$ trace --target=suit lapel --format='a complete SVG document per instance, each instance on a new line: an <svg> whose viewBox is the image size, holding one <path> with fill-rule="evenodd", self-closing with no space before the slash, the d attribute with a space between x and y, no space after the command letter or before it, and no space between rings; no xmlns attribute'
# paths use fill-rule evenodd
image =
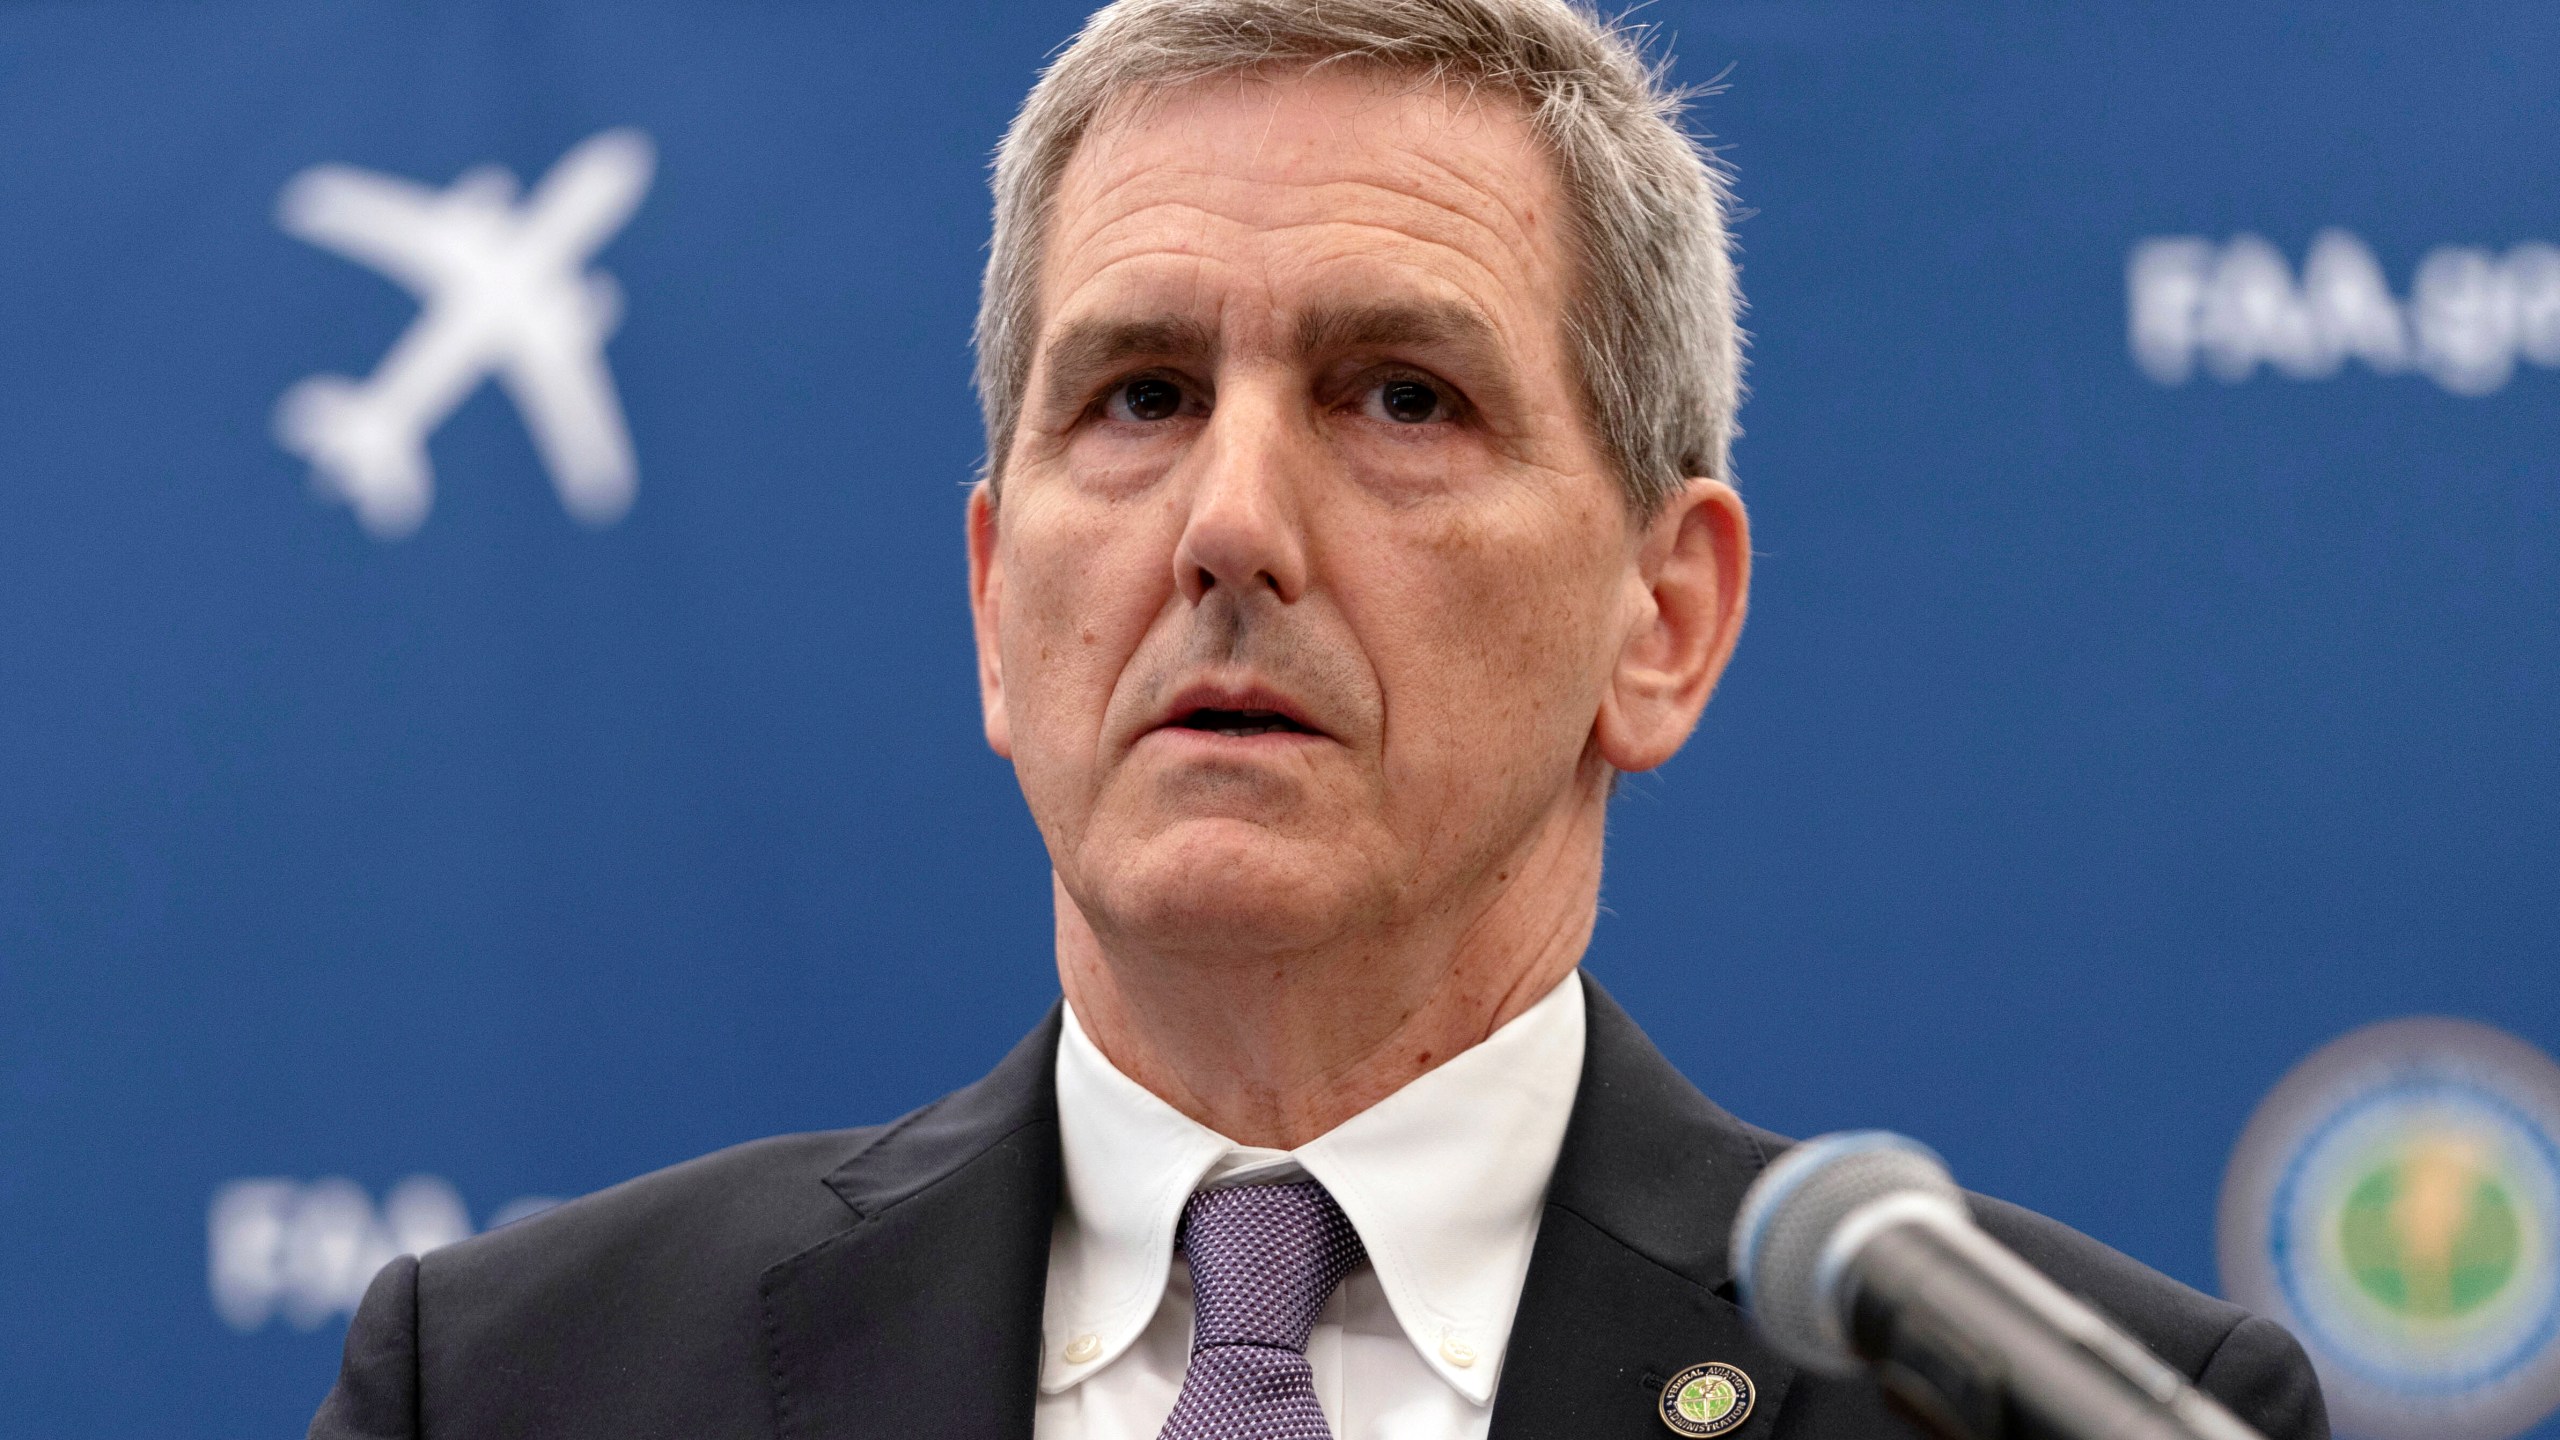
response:
<svg viewBox="0 0 2560 1440"><path fill-rule="evenodd" d="M1566 1434L1589 1440L1661 1440L1672 1432L1659 1413L1665 1385L1688 1366L1719 1361L1745 1372L1755 1391L1747 1419L1722 1435L1734 1440L1764 1440L1796 1374L1751 1332L1735 1302L1726 1240L1743 1192L1768 1159L1760 1136L1706 1099L1661 1056L1621 1008L1585 976L1589 1028L1584 1069L1511 1336L1491 1421L1491 1440L1535 1440Z"/></svg>
<svg viewBox="0 0 2560 1440"><path fill-rule="evenodd" d="M887 1128L824 1180L848 1206L847 1228L765 1271L761 1285L777 1430L787 1440L877 1436L1029 1439L1032 1432L1048 1247L1062 1180L1053 1073L1060 1021L1056 1010L986 1078Z"/></svg>

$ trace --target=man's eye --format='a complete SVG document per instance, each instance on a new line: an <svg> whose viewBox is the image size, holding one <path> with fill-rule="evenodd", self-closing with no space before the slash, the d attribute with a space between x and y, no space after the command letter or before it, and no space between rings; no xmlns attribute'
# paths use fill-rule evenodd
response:
<svg viewBox="0 0 2560 1440"><path fill-rule="evenodd" d="M1148 422L1174 418L1182 408L1182 391L1172 381L1155 377L1143 377L1125 382L1113 391L1107 407L1112 418Z"/></svg>
<svg viewBox="0 0 2560 1440"><path fill-rule="evenodd" d="M1408 377L1386 380L1377 390L1377 402L1386 417L1402 424L1420 424L1445 417L1449 407L1440 392L1428 382Z"/></svg>

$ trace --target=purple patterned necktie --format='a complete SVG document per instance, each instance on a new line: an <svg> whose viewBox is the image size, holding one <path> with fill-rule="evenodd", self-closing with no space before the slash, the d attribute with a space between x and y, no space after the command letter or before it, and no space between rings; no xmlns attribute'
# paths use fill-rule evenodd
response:
<svg viewBox="0 0 2560 1440"><path fill-rule="evenodd" d="M1196 1193L1186 1205L1177 1243L1189 1263L1195 1294L1195 1328L1192 1351L1179 1395L1159 1440L1333 1440L1314 1391L1312 1370L1304 1352L1316 1318L1339 1281L1366 1256L1353 1225L1322 1185L1311 1180L1288 1184L1248 1185Z"/></svg>

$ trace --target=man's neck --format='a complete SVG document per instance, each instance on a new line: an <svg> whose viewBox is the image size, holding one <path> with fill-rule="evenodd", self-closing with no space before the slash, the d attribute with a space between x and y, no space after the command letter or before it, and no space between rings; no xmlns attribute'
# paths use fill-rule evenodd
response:
<svg viewBox="0 0 2560 1440"><path fill-rule="evenodd" d="M1062 885L1056 891L1058 965L1065 993L1086 1033L1120 1070L1191 1118L1240 1144L1294 1150L1483 1040L1548 994L1580 962L1596 916L1600 851L1597 819L1549 833L1489 895L1396 930L1367 933L1345 943L1291 952L1237 950L1214 961L1127 944L1107 947Z"/></svg>

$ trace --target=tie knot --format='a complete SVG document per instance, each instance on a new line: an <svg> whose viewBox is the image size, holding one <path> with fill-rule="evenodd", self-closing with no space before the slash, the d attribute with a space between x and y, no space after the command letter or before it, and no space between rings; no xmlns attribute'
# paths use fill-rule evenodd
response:
<svg viewBox="0 0 2560 1440"><path fill-rule="evenodd" d="M1335 1287L1366 1253L1349 1219L1322 1185L1311 1180L1287 1184L1247 1185L1196 1193L1186 1205L1178 1242L1190 1266L1195 1292L1195 1351L1215 1345L1259 1345L1303 1352L1316 1318Z"/></svg>

